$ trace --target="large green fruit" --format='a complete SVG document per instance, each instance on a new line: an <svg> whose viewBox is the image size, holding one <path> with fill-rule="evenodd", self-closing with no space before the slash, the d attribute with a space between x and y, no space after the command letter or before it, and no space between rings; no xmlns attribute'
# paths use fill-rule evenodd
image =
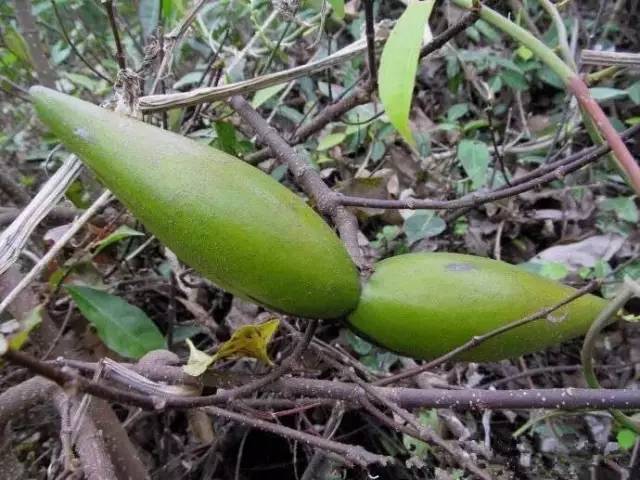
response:
<svg viewBox="0 0 640 480"><path fill-rule="evenodd" d="M414 358L431 359L446 353L471 339L557 303L571 295L575 290L503 262L475 256L445 253L418 253L397 256L381 261L363 289L359 306L348 318L349 325L360 334L383 347ZM606 302L598 297L588 294L552 313L549 319L541 319L502 334L461 355L461 359L472 361L491 361L515 357L541 349L585 333Z"/></svg>
<svg viewBox="0 0 640 480"><path fill-rule="evenodd" d="M268 175L230 155L183 137L43 87L32 87L30 93L40 118L62 141L69 150L77 154L112 192L163 242L183 260L227 291L278 311L308 318L336 318L356 308L360 290L358 274L342 244L334 233L317 214L298 197Z"/></svg>

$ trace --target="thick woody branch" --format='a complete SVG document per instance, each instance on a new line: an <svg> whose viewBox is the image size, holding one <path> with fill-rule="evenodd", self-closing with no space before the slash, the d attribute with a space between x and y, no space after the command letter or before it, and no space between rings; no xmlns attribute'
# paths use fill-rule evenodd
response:
<svg viewBox="0 0 640 480"><path fill-rule="evenodd" d="M77 438L75 442L75 448L81 463L83 472L87 480L116 480L117 478L112 460L108 454L102 431L97 428L90 415L83 415L81 421L77 427L78 431ZM53 400L58 410L62 413L63 409L68 408L68 402L71 402L70 416L73 417L78 408L78 403L70 399L61 389L57 388ZM62 432L72 434L74 432Z"/></svg>
<svg viewBox="0 0 640 480"><path fill-rule="evenodd" d="M597 410L614 408L622 410L640 409L640 391L623 389L600 389L568 388L504 390L465 389L455 390L406 388L402 387L373 387L377 394L405 409L424 408L446 408L462 410L509 409L520 410L524 409ZM40 361L23 352L9 351L3 356L7 360L52 380L61 385L72 385L81 392L85 392L105 399L150 410L183 409L210 406L220 402L220 397L213 395L208 396L148 395L91 381L67 368L58 368L52 364ZM285 398L301 397L340 400L355 404L367 393L358 385L335 381L286 377L263 387L263 392L278 394ZM214 372L207 372L201 379L206 386L216 387L220 385L220 376ZM185 375L179 367L163 366L162 377L167 378L172 375L181 376ZM228 386L230 378L223 378L224 384Z"/></svg>

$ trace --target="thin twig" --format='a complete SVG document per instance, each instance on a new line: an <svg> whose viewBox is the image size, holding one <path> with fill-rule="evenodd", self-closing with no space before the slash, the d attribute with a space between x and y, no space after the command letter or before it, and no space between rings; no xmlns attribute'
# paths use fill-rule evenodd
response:
<svg viewBox="0 0 640 480"><path fill-rule="evenodd" d="M115 43L116 49L115 57L119 66L121 70L126 70L126 63L124 51L121 43L118 26L115 17L114 7L113 4L113 0L102 0L102 2L105 7L114 39Z"/></svg>
<svg viewBox="0 0 640 480"><path fill-rule="evenodd" d="M377 381L375 385L388 385L397 381L411 377L423 372L434 368L439 365L456 357L462 353L466 352L495 337L519 327L545 317L556 310L593 291L599 286L600 282L594 281L584 287L578 290L563 300L549 307L544 308L532 314L500 327L482 335L473 337L468 341L438 358L420 366Z"/></svg>
<svg viewBox="0 0 640 480"><path fill-rule="evenodd" d="M228 410L217 407L212 406L203 408L206 412L212 415L224 418L254 428L266 431L302 442L306 444L315 446L326 451L333 452L344 457L347 462L363 467L375 464L385 465L391 461L390 457L374 454L357 445L350 445L337 442L321 437L305 433L295 429L253 418Z"/></svg>
<svg viewBox="0 0 640 480"><path fill-rule="evenodd" d="M591 147L559 161L541 167L527 176L528 181L524 182L520 179L512 179L512 187L504 187L495 189L486 193L474 192L464 197L452 200L412 199L395 200L379 199L341 195L336 198L338 203L347 206L356 206L381 209L429 209L440 210L455 209L467 207L476 207L482 204L514 196L546 183L562 178L569 173L575 171L607 154L610 150L609 144L604 144L597 147ZM640 130L640 126L637 125L623 132L622 136L626 138L631 137Z"/></svg>
<svg viewBox="0 0 640 480"><path fill-rule="evenodd" d="M377 72L375 50L375 30L374 21L373 0L364 0L365 26L365 33L367 49L367 62L369 73L369 78L370 82L373 86L377 85Z"/></svg>
<svg viewBox="0 0 640 480"><path fill-rule="evenodd" d="M581 353L581 360L585 379L588 385L593 388L601 388L595 372L593 364L593 352L595 348L595 342L600 332L629 300L635 296L640 296L640 287L633 280L626 278L621 290L613 300L605 307L592 324L585 337ZM611 410L613 417L624 426L633 430L637 433L640 433L640 422L637 421L618 410Z"/></svg>
<svg viewBox="0 0 640 480"><path fill-rule="evenodd" d="M55 0L50 0L54 11L54 14L60 27L63 36L65 40L71 49L84 65L86 66L96 75L111 84L111 79L110 79L95 68L79 51L72 40L71 40L65 27L57 5Z"/></svg>
<svg viewBox="0 0 640 480"><path fill-rule="evenodd" d="M201 87L190 91L163 95L153 95L144 96L139 99L139 107L142 112L146 113L184 107L226 99L234 95L242 95L316 73L341 63L362 53L366 47L364 41L357 41L352 44L325 58L283 71L267 74L250 79L226 85L215 87ZM235 62L227 68L230 70L235 66Z"/></svg>
<svg viewBox="0 0 640 480"><path fill-rule="evenodd" d="M84 225L91 217L94 214L111 200L111 193L107 190L102 193L96 200L65 232L54 244L40 260L8 295L4 298L0 304L0 312L3 312L7 307L19 294L26 287L38 276L43 269L47 267L64 246Z"/></svg>

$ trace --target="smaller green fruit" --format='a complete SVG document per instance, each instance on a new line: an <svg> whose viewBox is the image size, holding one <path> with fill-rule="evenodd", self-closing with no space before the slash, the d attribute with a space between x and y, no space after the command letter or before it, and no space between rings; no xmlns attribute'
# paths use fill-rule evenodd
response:
<svg viewBox="0 0 640 480"><path fill-rule="evenodd" d="M547 307L555 305L573 294L575 290L500 261L467 255L444 253L417 253L397 256L381 261L364 287L358 307L347 319L350 326L364 337L385 348L414 358L429 359L438 357L467 342L475 336L482 335ZM605 300L593 295L586 295L543 318L501 334L462 354L459 358L468 361L493 361L515 357L536 351L586 333L591 323L606 304Z"/></svg>

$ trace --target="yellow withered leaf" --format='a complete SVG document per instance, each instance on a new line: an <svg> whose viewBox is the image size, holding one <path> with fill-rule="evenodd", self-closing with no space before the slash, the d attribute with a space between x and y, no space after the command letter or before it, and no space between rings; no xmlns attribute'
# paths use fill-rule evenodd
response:
<svg viewBox="0 0 640 480"><path fill-rule="evenodd" d="M187 365L183 366L183 371L189 375L197 377L203 374L214 361L214 358L204 352L197 349L191 341L190 339L186 339L186 342L189 347L190 353Z"/></svg>
<svg viewBox="0 0 640 480"><path fill-rule="evenodd" d="M197 349L190 340L186 339L190 349L190 354L188 362L183 368L186 373L193 376L201 376L209 367L214 362L225 358L236 357L246 357L255 358L269 365L273 364L267 353L268 346L279 325L279 320L275 318L260 324L251 324L243 326L237 329L229 340L223 343L215 354L211 356Z"/></svg>

